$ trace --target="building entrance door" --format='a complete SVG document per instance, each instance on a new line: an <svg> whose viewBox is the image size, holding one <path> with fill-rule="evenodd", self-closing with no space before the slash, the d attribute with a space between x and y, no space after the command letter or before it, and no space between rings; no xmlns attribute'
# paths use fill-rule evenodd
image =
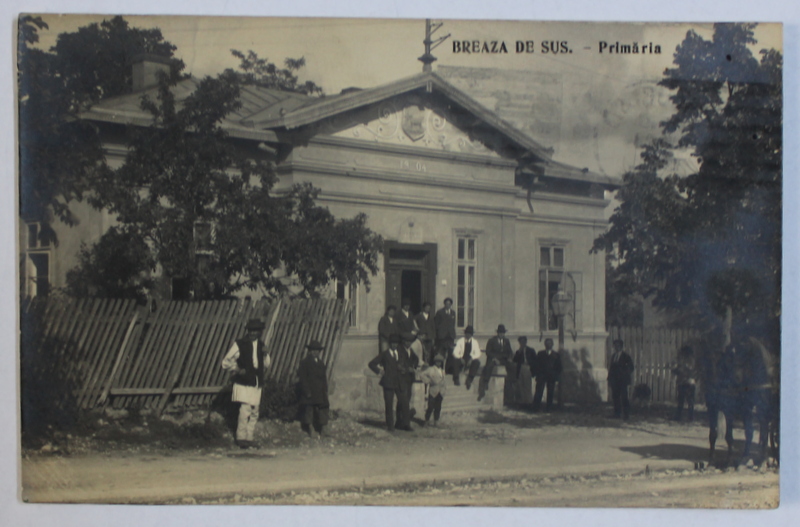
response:
<svg viewBox="0 0 800 527"><path fill-rule="evenodd" d="M386 282L386 306L393 305L400 309L403 298L410 299L412 315L421 312L423 302L429 301L435 307L436 255L437 244L404 244L388 241L384 247Z"/></svg>

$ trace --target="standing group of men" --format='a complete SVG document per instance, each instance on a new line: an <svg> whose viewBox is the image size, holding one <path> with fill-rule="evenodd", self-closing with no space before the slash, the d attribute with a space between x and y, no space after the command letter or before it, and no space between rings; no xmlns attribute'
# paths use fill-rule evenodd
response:
<svg viewBox="0 0 800 527"><path fill-rule="evenodd" d="M410 302L404 298L400 313L391 305L379 322L379 354L368 363L371 370L382 377L380 383L383 389L387 430L411 430L412 411L410 407L413 386L419 370L429 389L426 423L432 414L437 423L440 415L444 390L445 363L452 376L454 385L461 386L461 372L466 371L465 387L468 391L480 371L478 401L485 397L490 380L497 367L502 365L510 372L512 364L516 365L516 380L526 364L530 368L531 378L537 380L532 409L539 410L545 389L547 390L546 408L549 412L553 407L555 387L562 373L561 356L553 347L553 340L549 338L544 341L545 349L538 352L528 346L526 336L518 337L519 349L513 352L503 323L497 327L495 336L488 341L484 352L474 335L473 326L467 326L462 337L455 339L456 320L451 298L446 298L442 309L432 316L430 303L426 302L421 313L413 318L410 312ZM260 319L248 321L245 337L236 340L223 359L221 367L233 373L232 400L240 405L235 441L241 448L257 448L254 438L255 425L258 420L262 389L271 360L260 337L266 327ZM308 352L298 368L301 428L311 436L314 430L321 436L328 421L328 395L327 368L321 357L324 347L315 339L306 345ZM608 371L615 416L627 419L629 415L628 387L631 383L633 368L632 358L623 351L623 341L615 340ZM692 415L693 391L681 385L689 383L685 380L678 385L689 404L690 419ZM485 363L480 367L485 354Z"/></svg>
<svg viewBox="0 0 800 527"><path fill-rule="evenodd" d="M523 365L527 365L536 381L536 391L534 397L534 409L538 411L546 388L548 412L554 407L555 384L559 381L562 370L561 356L553 348L553 339L545 339L545 349L538 353L527 345L527 337L519 337L520 348L514 353L504 324L498 325L495 336L489 339L483 351L471 325L465 327L463 336L456 337L456 314L452 307L452 299L446 297L443 308L432 314L430 302L425 302L420 313L413 317L411 310L411 301L403 299L400 311L390 304L378 325L379 353L369 364L369 369L383 377L379 384L383 387L387 430L411 430L410 421L413 412L410 408L411 392L418 368L437 367L443 363L443 370L452 375L454 386L461 386L461 374L466 371L464 386L468 391L479 374L477 401L482 400L486 395L490 381L498 366L505 366L509 372L513 363L517 364L517 378ZM426 419L434 412L437 421L441 408L443 389L443 384L434 386L435 396L429 395Z"/></svg>

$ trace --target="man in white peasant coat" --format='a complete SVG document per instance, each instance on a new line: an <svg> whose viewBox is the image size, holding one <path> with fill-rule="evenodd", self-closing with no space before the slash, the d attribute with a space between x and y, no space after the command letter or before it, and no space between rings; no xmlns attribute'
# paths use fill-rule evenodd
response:
<svg viewBox="0 0 800 527"><path fill-rule="evenodd" d="M270 356L265 352L265 345L259 338L265 327L264 323L259 319L251 319L246 326L246 337L236 340L222 361L222 368L235 373L233 380L232 401L240 404L236 437L236 444L242 448L259 448L254 439L255 426L258 419L262 388L264 383L266 369L270 366L271 362Z"/></svg>

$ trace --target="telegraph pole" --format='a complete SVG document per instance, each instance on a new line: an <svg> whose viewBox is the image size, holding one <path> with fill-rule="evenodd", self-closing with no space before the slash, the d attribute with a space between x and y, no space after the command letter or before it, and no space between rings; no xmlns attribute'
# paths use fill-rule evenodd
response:
<svg viewBox="0 0 800 527"><path fill-rule="evenodd" d="M433 41L432 37L435 32L443 26L443 22L432 23L431 19L426 19L426 27L424 45L425 43L425 53L417 59L423 63L423 72L432 72L432 63L438 59L431 54L431 51L439 45L445 40L450 37L450 33Z"/></svg>

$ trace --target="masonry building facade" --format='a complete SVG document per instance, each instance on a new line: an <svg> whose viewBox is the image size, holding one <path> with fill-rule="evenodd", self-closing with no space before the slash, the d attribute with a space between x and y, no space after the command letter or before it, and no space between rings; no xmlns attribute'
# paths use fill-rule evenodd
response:
<svg viewBox="0 0 800 527"><path fill-rule="evenodd" d="M222 123L231 137L258 156L274 156L280 181L275 191L306 181L321 190L317 202L342 219L366 212L369 227L386 240L379 272L370 285L331 283L329 294L348 299L354 309L333 376L332 406L355 409L364 406L364 367L377 351L377 324L386 307L409 297L414 313L427 301L439 308L446 297L453 298L459 329L471 324L484 344L501 322L512 339L525 334L534 348L545 338L557 338L557 324L550 301L560 287L574 298L565 322L567 341L565 384L567 399L605 398L605 256L589 252L594 239L606 229L607 192L618 185L612 178L553 161L551 151L431 71L382 86L318 98L270 90L244 88L241 109ZM82 220L78 227L57 226L59 247L38 247L37 224L21 224L20 241L23 252L23 284L31 296L63 285L67 270L75 265L80 242L94 243L115 220L107 213L79 204L73 209ZM157 67L141 68L137 92L101 102L83 116L103 127L108 161L113 168L124 162L124 126L148 126L150 117L138 107L142 94L152 90ZM186 78L174 88L179 99L192 91L198 81Z"/></svg>

